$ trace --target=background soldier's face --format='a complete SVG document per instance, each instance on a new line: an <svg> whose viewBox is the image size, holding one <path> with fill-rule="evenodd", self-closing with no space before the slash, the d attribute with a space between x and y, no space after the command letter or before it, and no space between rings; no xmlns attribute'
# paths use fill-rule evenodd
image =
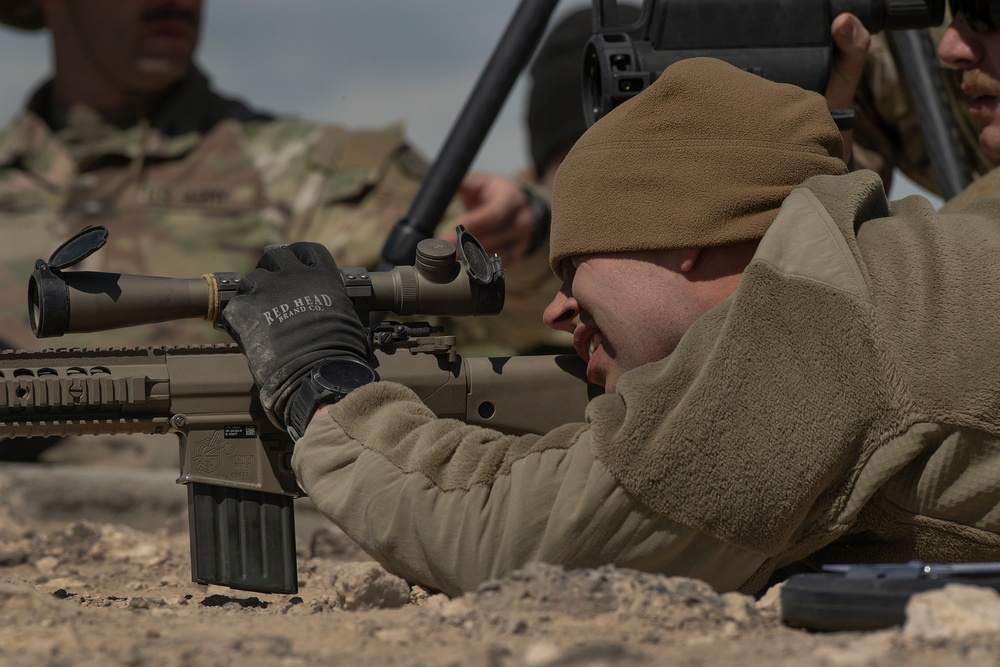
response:
<svg viewBox="0 0 1000 667"><path fill-rule="evenodd" d="M124 90L143 93L157 93L184 77L189 70L198 41L203 0L70 0L70 19L79 37L81 56L91 59L105 77Z"/></svg>
<svg viewBox="0 0 1000 667"><path fill-rule="evenodd" d="M937 53L945 65L962 70L962 89L969 98L969 110L971 115L979 121L981 127L979 141L985 152L994 159L1000 159L1000 29L987 32L976 32L963 15L960 11L943 36Z"/></svg>

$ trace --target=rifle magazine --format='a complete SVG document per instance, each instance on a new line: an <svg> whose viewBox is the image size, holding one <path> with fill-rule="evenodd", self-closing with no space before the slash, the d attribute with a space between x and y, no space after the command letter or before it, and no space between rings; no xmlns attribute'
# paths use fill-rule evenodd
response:
<svg viewBox="0 0 1000 667"><path fill-rule="evenodd" d="M192 568L192 580L198 583L220 585L232 588L267 593L297 593L297 579L293 501L291 496L198 483L187 484Z"/></svg>

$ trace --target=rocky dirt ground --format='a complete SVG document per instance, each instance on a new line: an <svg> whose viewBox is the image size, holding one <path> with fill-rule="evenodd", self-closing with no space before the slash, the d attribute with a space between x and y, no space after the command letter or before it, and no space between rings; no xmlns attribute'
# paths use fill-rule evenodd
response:
<svg viewBox="0 0 1000 667"><path fill-rule="evenodd" d="M759 600L733 593L720 595L699 581L608 568L568 572L549 566L532 566L456 599L415 588L381 569L305 504L297 508L299 593L291 596L259 594L191 583L184 495L167 471L101 471L67 467L0 465L0 666L107 665L266 665L270 666L351 665L542 667L673 665L826 665L837 667L876 665L1000 665L1000 596L983 589L947 589L913 598L906 626L877 632L815 634L782 626L775 590Z"/></svg>

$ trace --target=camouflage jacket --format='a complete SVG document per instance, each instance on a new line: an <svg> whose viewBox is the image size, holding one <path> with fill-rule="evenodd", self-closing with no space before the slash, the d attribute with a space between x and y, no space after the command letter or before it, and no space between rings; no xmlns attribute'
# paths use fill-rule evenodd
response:
<svg viewBox="0 0 1000 667"><path fill-rule="evenodd" d="M25 111L0 133L0 229L16 241L0 250L0 339L15 347L140 345L231 342L229 338L198 321L180 322L38 342L31 333L26 319L26 284L36 259L46 257L65 239L87 224L105 224L111 232L108 245L78 269L192 278L214 271L245 272L253 267L265 244L306 240L326 244L340 266L376 266L391 227L405 214L427 170L426 161L407 145L400 126L361 132L292 118L274 118L213 92L205 75L196 71L150 111L110 117L84 111L67 111L52 104L48 83L34 93ZM467 354L514 355L558 340L541 322L541 312L559 286L548 268L546 246L508 272L508 290L504 314L489 318L463 318L447 323Z"/></svg>
<svg viewBox="0 0 1000 667"><path fill-rule="evenodd" d="M375 265L389 229L405 212L425 172L425 162L408 147L398 126L376 131L357 131L290 118L274 118L213 92L205 75L195 71L152 109L123 116L102 116L88 111L60 109L51 102L50 84L43 85L32 95L25 111L0 133L0 225L8 242L0 250L0 335L10 346L39 348L26 323L26 284L36 258L43 258L78 229L89 224L105 224L110 230L109 244L78 268L190 278L214 271L249 271L266 244L310 240L326 243L341 266ZM44 343L73 346L198 343L230 340L200 321L64 338Z"/></svg>

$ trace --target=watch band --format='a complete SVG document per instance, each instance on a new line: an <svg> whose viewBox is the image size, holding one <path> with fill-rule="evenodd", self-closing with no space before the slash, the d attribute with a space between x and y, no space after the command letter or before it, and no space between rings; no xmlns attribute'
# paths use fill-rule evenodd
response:
<svg viewBox="0 0 1000 667"><path fill-rule="evenodd" d="M289 403L285 421L287 430L294 442L300 438L318 406L325 403L336 403L349 393L358 387L378 380L377 374L366 364L352 357L336 357L319 362L313 366L300 384Z"/></svg>
<svg viewBox="0 0 1000 667"><path fill-rule="evenodd" d="M841 109L831 110L830 112L837 126L841 131L852 130L854 126L855 116L856 116L855 111L852 107L851 109Z"/></svg>

